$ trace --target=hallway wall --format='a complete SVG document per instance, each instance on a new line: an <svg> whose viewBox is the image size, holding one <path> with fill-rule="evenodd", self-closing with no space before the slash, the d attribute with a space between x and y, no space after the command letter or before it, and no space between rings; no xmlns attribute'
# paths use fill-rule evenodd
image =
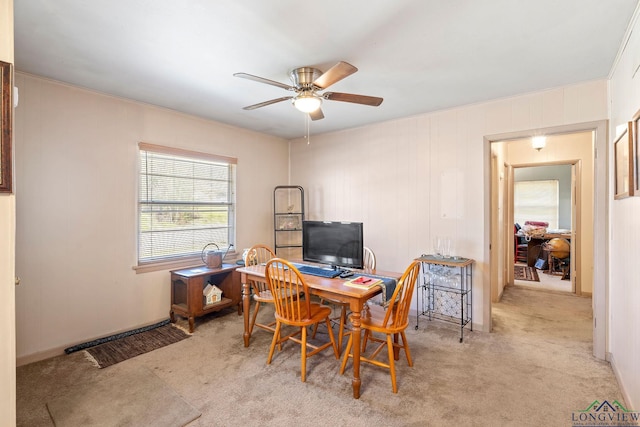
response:
<svg viewBox="0 0 640 427"><path fill-rule="evenodd" d="M615 139L617 126L627 124L640 109L640 24L639 13L637 8L630 38L621 52L618 63L614 68L610 82L610 100L611 110L609 158L609 187L610 213L608 226L610 230L610 247L609 260L610 264L609 297L609 344L611 359L619 381L623 387L627 404L636 411L640 410L640 370L637 365L640 358L640 320L640 277L638 273L638 255L640 251L640 197L633 197L613 201L613 143Z"/></svg>
<svg viewBox="0 0 640 427"><path fill-rule="evenodd" d="M15 194L1 193L0 198L0 385L0 426L15 426L16 418L15 359L16 355L15 340L15 243ZM0 0L0 61L14 63L13 8L13 0Z"/></svg>

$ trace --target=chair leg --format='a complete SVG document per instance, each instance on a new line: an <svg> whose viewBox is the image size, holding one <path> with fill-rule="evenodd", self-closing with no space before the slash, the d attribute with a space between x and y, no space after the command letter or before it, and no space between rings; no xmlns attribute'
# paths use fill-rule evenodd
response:
<svg viewBox="0 0 640 427"><path fill-rule="evenodd" d="M390 334L387 334L387 339L386 337L387 342L389 362L389 366L391 378L392 386L393 393L397 393L396 375L395 371L394 350L393 342Z"/></svg>
<svg viewBox="0 0 640 427"><path fill-rule="evenodd" d="M336 359L339 359L340 353L331 327L331 320L327 317L325 321L327 325L329 335L332 345Z"/></svg>
<svg viewBox="0 0 640 427"><path fill-rule="evenodd" d="M412 367L413 365L411 354L409 348L408 342L404 331L402 331L401 334L402 341L408 364L408 366Z"/></svg>
<svg viewBox="0 0 640 427"><path fill-rule="evenodd" d="M399 342L399 335L400 334L396 333L394 335L393 333L394 352L394 360L399 360L400 347Z"/></svg>
<svg viewBox="0 0 640 427"><path fill-rule="evenodd" d="M341 353L343 340L344 336L344 331L346 324L346 308L343 304L341 307L341 312L339 328L338 341L338 358L340 354Z"/></svg>
<svg viewBox="0 0 640 427"><path fill-rule="evenodd" d="M302 334L301 353L301 378L302 382L306 382L306 365L307 343L307 331L306 327L302 327L301 330Z"/></svg>
<svg viewBox="0 0 640 427"><path fill-rule="evenodd" d="M315 324L314 325L312 336L312 338L315 338L316 336L317 331L319 326L319 322ZM324 299L320 298L319 303L320 305L324 305Z"/></svg>
<svg viewBox="0 0 640 427"><path fill-rule="evenodd" d="M267 360L267 364L271 363L276 343L279 342L280 336L281 323L278 321L276 324L276 328L273 337L269 352L268 358Z"/></svg>
<svg viewBox="0 0 640 427"><path fill-rule="evenodd" d="M351 351L353 339L353 334L351 333L348 340L347 345L344 352L340 370L340 374L343 375L345 371L346 365Z"/></svg>
<svg viewBox="0 0 640 427"><path fill-rule="evenodd" d="M249 336L251 336L257 317L258 312L260 308L261 303L257 301L256 302L253 315L252 316L249 328Z"/></svg>
<svg viewBox="0 0 640 427"><path fill-rule="evenodd" d="M367 345L370 333L370 330L366 329L363 335L362 342L361 351L363 354L366 350Z"/></svg>

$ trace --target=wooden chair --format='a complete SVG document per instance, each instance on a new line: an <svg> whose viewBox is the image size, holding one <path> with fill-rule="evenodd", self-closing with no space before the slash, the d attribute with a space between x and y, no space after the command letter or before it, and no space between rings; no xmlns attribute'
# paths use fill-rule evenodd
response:
<svg viewBox="0 0 640 427"><path fill-rule="evenodd" d="M375 270L376 266L376 258L374 253L371 249L367 247L363 247L363 259L364 269L367 270Z"/></svg>
<svg viewBox="0 0 640 427"><path fill-rule="evenodd" d="M412 295L420 272L420 262L414 261L406 270L397 284L394 293L386 310L380 306L373 306L364 311L361 321L361 328L365 331L362 343L362 353L360 361L386 368L390 370L393 393L397 393L396 373L394 360L398 357L399 349L404 349L409 367L413 366L410 352L405 332L409 322L408 317ZM345 353L341 364L340 373L343 374L349 357L353 357L352 352L353 335L350 334ZM388 350L388 363L374 359L385 346ZM364 356L367 345L369 341L380 343L369 356ZM386 334L386 339L379 338L373 333Z"/></svg>
<svg viewBox="0 0 640 427"><path fill-rule="evenodd" d="M265 274L272 295L282 296L274 299L276 323L275 330L268 357L267 364L271 363L276 344L280 344L288 340L301 344L301 381L306 382L306 359L316 354L332 345L336 359L340 358L330 322L331 308L317 303L312 303L309 298L310 294L308 286L299 271L288 261L278 258L274 258L267 262ZM326 323L330 341L318 346L307 341L307 327L323 321ZM285 336L281 336L282 325L288 325L298 328L295 332ZM307 353L308 348L313 349Z"/></svg>
<svg viewBox="0 0 640 427"><path fill-rule="evenodd" d="M524 239L524 238L517 235L518 227L514 225L514 261L515 263L519 262L526 263L528 262L528 243Z"/></svg>
<svg viewBox="0 0 640 427"><path fill-rule="evenodd" d="M335 306L340 307L340 316L330 319L338 323L338 352L341 354L347 319L347 311L349 308L349 304L338 301L325 298L320 300L321 304L326 302ZM376 261L375 255L371 249L367 247L363 247L363 261L364 271L375 271ZM314 338L317 331L317 325L313 332Z"/></svg>
<svg viewBox="0 0 640 427"><path fill-rule="evenodd" d="M271 332L275 332L275 319L269 324L256 323L258 313L262 304L267 303L274 304L273 296L266 282L251 281L251 285L254 293L253 298L255 302L254 311L250 321L249 330L249 336L251 336L254 326L267 330ZM267 246L259 244L250 248L246 253L244 261L246 266L255 265L259 265L265 263L276 256L275 252Z"/></svg>

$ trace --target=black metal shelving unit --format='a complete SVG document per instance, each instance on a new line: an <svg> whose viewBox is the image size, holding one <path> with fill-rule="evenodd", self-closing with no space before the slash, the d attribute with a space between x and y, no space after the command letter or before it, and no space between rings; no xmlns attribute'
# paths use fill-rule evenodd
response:
<svg viewBox="0 0 640 427"><path fill-rule="evenodd" d="M302 259L302 222L305 218L304 189L300 186L276 186L274 190L274 249L277 255L289 259Z"/></svg>
<svg viewBox="0 0 640 427"><path fill-rule="evenodd" d="M424 255L416 260L421 262L421 280L416 288L417 308L416 325L414 329L418 329L420 316L425 316L430 320L435 319L457 324L460 328L460 342L463 342L463 333L465 326L469 325L471 331L473 330L472 319L472 292L473 266L474 260L466 258L452 258L437 257L433 255Z"/></svg>

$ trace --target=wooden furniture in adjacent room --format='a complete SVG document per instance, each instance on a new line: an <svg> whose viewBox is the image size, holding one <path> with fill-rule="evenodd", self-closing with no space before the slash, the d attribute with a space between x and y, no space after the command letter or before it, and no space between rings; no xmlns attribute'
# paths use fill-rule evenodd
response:
<svg viewBox="0 0 640 427"><path fill-rule="evenodd" d="M331 308L320 304L311 302L309 288L301 274L292 263L279 258L268 261L265 267L267 281L272 295L280 296L273 299L275 308L276 327L268 355L267 364L271 363L276 346L288 340L293 341L301 345L301 381L306 382L306 359L331 346L337 360L339 356L330 320ZM306 328L321 322L326 324L330 341L318 346L310 343L307 339L308 332ZM283 325L295 327L295 331L285 336L281 335Z"/></svg>
<svg viewBox="0 0 640 427"><path fill-rule="evenodd" d="M189 324L189 331L193 333L195 318L206 314L218 311L234 305L238 305L238 316L242 313L240 276L235 270L240 266L229 264L223 264L221 268L212 269L204 266L171 271L171 297L170 320L175 323L175 314L188 318ZM215 285L223 291L221 301L206 305L203 291L207 284Z"/></svg>
<svg viewBox="0 0 640 427"><path fill-rule="evenodd" d="M527 265L530 267L535 267L536 261L540 255L542 249L542 245L549 240L556 238L561 238L566 239L571 242L571 233L546 233L540 238L532 238L528 241L527 258ZM546 260L546 255L544 257Z"/></svg>
<svg viewBox="0 0 640 427"><path fill-rule="evenodd" d="M378 345L368 358L361 355L360 360L390 370L393 393L397 393L397 387L395 365L394 361L399 359L399 350L403 348L409 367L413 366L410 352L405 332L409 322L408 315L414 288L419 276L420 266L419 261L414 261L407 269L399 281L391 298L388 307L372 306L364 312L364 316L361 320L361 328L365 330L361 351L365 351L369 341L378 343ZM340 369L340 374L344 373L348 359L353 356L351 350L354 344L353 335L350 335ZM388 352L388 362L380 361L375 358L386 345ZM385 335L384 339L375 336L376 332Z"/></svg>
<svg viewBox="0 0 640 427"><path fill-rule="evenodd" d="M548 274L556 274L561 275L563 279L570 279L570 264L571 244L566 238L554 238L542 244L544 251L548 253Z"/></svg>
<svg viewBox="0 0 640 427"><path fill-rule="evenodd" d="M350 318L352 325L353 349L353 376L352 385L354 398L359 398L361 381L360 376L361 314L367 300L375 295L381 293L381 288L377 286L369 289L363 289L344 285L345 280L338 278L327 278L302 274L311 294L323 298L333 299L348 303L352 314ZM240 267L237 271L241 274L242 290L242 297L244 316L244 346L248 348L250 341L249 326L250 322L251 284L253 280L265 280L265 266L261 265ZM371 274L397 279L402 275L398 273L373 270Z"/></svg>
<svg viewBox="0 0 640 427"><path fill-rule="evenodd" d="M514 263L520 262L525 263L527 262L528 246L527 241L526 243L525 237L519 234L516 226L514 226Z"/></svg>

